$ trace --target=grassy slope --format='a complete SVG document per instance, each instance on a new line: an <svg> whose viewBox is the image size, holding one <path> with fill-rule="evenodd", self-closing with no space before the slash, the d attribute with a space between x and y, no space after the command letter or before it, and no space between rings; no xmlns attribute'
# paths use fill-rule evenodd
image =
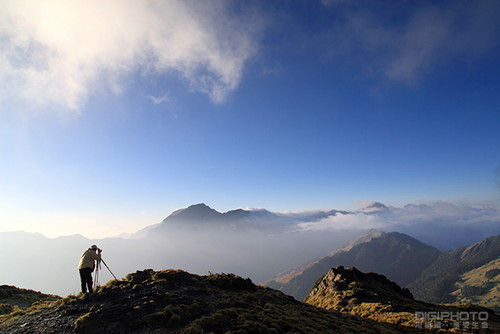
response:
<svg viewBox="0 0 500 334"><path fill-rule="evenodd" d="M451 295L455 296L457 302L462 303L471 303L484 306L492 309L499 313L500 313L500 259L495 259L478 268L469 271L461 275L459 280L455 284L456 290L451 293Z"/></svg>
<svg viewBox="0 0 500 334"><path fill-rule="evenodd" d="M49 295L39 292L27 289L18 288L13 286L3 285L0 288L0 324L9 323L14 319L22 315L31 313L39 309L50 305L54 305L61 300L61 297L54 295Z"/></svg>
<svg viewBox="0 0 500 334"><path fill-rule="evenodd" d="M60 299L59 296L43 294L43 293L27 289L18 288L13 286L5 285L0 285L0 316L11 312L15 310L20 310L29 308L32 304L36 302L53 301Z"/></svg>
<svg viewBox="0 0 500 334"><path fill-rule="evenodd" d="M500 259L500 235L498 235L484 240L468 247L463 247L441 254L436 261L423 272L419 278L408 286L416 298L427 302L436 303L456 303L460 301L460 293L456 293L457 288L464 284L463 280L467 281L467 276L462 276L468 272L473 271L491 262ZM478 300L482 300L482 296L484 292L479 289L468 289L464 294L469 297L477 296ZM475 276L474 272L470 275Z"/></svg>

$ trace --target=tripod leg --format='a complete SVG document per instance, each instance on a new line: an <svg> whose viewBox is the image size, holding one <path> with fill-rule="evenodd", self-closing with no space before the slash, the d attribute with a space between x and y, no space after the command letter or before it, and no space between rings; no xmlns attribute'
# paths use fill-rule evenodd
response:
<svg viewBox="0 0 500 334"><path fill-rule="evenodd" d="M114 278L114 279L118 279L116 277L112 272L108 266L105 262L105 261L101 259L102 262Z"/></svg>

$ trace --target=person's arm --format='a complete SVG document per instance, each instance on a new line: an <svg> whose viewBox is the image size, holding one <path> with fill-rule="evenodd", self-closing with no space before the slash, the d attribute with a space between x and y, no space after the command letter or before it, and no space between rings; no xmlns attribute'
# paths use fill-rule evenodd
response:
<svg viewBox="0 0 500 334"><path fill-rule="evenodd" d="M100 249L98 249L98 253L92 252L92 257L93 259L98 261L101 260L101 254L102 250Z"/></svg>

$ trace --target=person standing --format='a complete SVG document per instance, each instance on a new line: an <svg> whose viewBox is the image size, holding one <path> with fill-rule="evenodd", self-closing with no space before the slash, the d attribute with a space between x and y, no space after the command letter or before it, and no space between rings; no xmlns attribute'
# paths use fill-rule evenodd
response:
<svg viewBox="0 0 500 334"><path fill-rule="evenodd" d="M95 268L95 261L101 260L101 254L102 250L97 247L96 245L92 245L91 247L84 252L81 256L80 262L78 267L81 281L81 287L82 293L87 293L87 288L89 293L93 293L92 284L93 286L92 277L92 273Z"/></svg>

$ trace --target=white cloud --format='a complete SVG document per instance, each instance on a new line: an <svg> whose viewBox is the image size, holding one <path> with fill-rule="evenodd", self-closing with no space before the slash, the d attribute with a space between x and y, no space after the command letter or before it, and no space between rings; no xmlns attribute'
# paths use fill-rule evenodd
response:
<svg viewBox="0 0 500 334"><path fill-rule="evenodd" d="M345 230L366 230L374 228L377 229L384 229L388 224L377 217L373 215L369 215L361 213L352 214L350 213L346 214L338 213L337 214L323 219L317 222L309 222L297 224L300 230L310 231Z"/></svg>
<svg viewBox="0 0 500 334"><path fill-rule="evenodd" d="M389 206L384 210L362 210L345 214L339 213L325 218L316 222L306 222L298 224L299 230L359 230L378 229L390 231L410 227L418 230L425 227L430 228L476 227L495 226L500 226L500 210L492 206L479 207L465 206L459 206L443 201L430 204L409 204L401 208ZM369 209L373 208L373 202L365 202L370 205Z"/></svg>
<svg viewBox="0 0 500 334"><path fill-rule="evenodd" d="M187 81L191 90L206 93L214 103L223 103L228 93L238 87L245 63L256 51L256 37L260 22L254 17L234 17L230 12L229 3L222 1L128 1L119 0L97 1L90 0L82 1L49 0L45 1L7 0L2 2L0 14L0 82L2 89L0 100L20 101L43 108L50 104L77 111L81 109L91 95L104 88L118 94L125 90L124 79L138 71L144 74L175 74Z"/></svg>

